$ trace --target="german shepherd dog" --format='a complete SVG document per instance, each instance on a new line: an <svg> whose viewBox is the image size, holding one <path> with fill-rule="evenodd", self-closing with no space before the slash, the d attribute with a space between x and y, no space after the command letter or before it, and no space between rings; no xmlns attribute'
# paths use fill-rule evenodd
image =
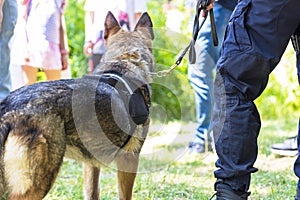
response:
<svg viewBox="0 0 300 200"><path fill-rule="evenodd" d="M152 51L152 44L154 37L151 19L147 13L143 13L133 32L123 31L112 13L108 12L105 22L104 38L106 43L106 53L92 75L87 75L78 79L60 80L48 82L43 82L23 87L15 91L11 92L9 96L0 102L0 198L7 193L10 200L37 200L45 197L53 185L65 157L73 159L83 163L84 187L84 195L86 200L99 199L99 179L100 167L115 161L117 169L119 199L127 200L132 198L132 191L137 171L139 159L139 154L147 134L149 123L149 113L151 90L149 85L151 81L151 73L155 67Z"/></svg>

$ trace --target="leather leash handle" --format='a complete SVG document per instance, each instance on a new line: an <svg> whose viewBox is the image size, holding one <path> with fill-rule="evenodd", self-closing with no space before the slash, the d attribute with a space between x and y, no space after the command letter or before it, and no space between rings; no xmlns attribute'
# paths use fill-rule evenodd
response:
<svg viewBox="0 0 300 200"><path fill-rule="evenodd" d="M217 34L215 21L214 18L214 14L213 9L210 9L209 12L210 16L211 28L212 35L214 46L218 46L218 38Z"/></svg>

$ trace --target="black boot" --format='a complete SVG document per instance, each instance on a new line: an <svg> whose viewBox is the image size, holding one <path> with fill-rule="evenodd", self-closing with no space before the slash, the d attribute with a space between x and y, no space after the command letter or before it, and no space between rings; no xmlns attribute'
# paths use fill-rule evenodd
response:
<svg viewBox="0 0 300 200"><path fill-rule="evenodd" d="M216 200L247 200L249 195L250 195L250 192L234 191L236 190L230 189L232 188L228 185L224 183L217 183L215 187L216 193Z"/></svg>

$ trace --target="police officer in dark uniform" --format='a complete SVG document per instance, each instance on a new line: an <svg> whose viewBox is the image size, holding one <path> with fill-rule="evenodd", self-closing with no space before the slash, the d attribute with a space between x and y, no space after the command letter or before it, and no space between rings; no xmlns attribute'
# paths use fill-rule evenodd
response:
<svg viewBox="0 0 300 200"><path fill-rule="evenodd" d="M222 55L218 61L216 79L214 85L215 104L213 111L213 120L212 124L216 150L218 157L216 164L217 170L213 173L217 179L215 185L216 195L218 200L240 200L247 199L250 194L248 191L250 183L251 173L258 171L253 166L258 154L257 139L261 125L260 117L254 102L255 99L261 95L267 84L269 75L279 62L286 48L291 37L296 31L300 23L300 0L285 0L281 1L265 0L240 0L234 11L228 24L222 49ZM295 163L295 173L300 179L300 156ZM300 200L300 183L298 183L298 190L295 198ZM294 39L294 45L296 40L299 44L299 39ZM298 75L299 77L299 59L298 61ZM299 56L299 48L297 54Z"/></svg>

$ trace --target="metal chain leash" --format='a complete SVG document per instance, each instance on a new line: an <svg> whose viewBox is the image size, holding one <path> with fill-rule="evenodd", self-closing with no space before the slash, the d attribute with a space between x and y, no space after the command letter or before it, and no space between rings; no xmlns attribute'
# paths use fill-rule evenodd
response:
<svg viewBox="0 0 300 200"><path fill-rule="evenodd" d="M207 13L208 11L206 10L207 6L211 3L211 0L198 0L197 3L196 8L196 12L193 25L193 30L192 39L189 44L180 54L176 61L169 69L156 72L152 72L149 74L154 75L158 77L164 77L171 73L177 66L179 66L187 52L190 48L189 57L189 59L190 63L194 64L196 59L195 47L194 46L199 32L207 18ZM218 41L215 24L214 17L213 9L210 9L209 11L212 30L212 35L215 47L216 46L218 45ZM201 23L202 24L199 24L199 20L202 9L206 14Z"/></svg>

